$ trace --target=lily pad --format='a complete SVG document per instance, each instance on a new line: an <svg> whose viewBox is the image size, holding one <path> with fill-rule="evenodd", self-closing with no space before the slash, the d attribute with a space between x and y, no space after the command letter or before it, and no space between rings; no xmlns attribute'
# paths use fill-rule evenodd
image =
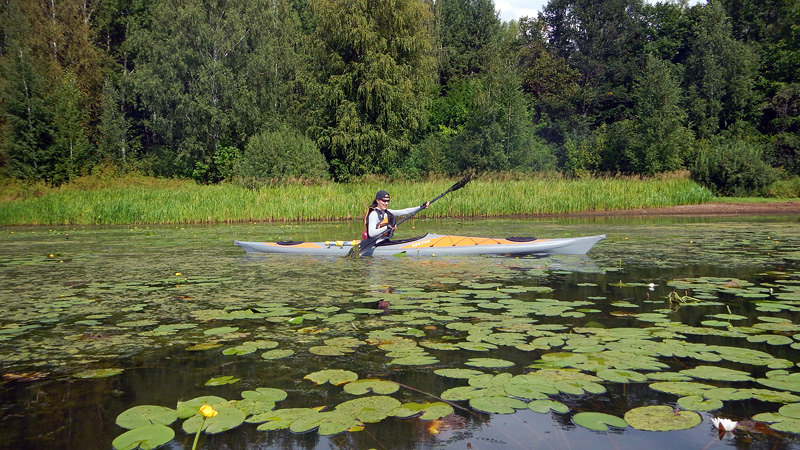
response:
<svg viewBox="0 0 800 450"><path fill-rule="evenodd" d="M633 428L646 431L667 431L687 429L696 426L701 423L702 419L700 415L695 412L687 411L675 411L671 406L663 405L655 405L635 408L625 413L624 418L627 423Z"/></svg>
<svg viewBox="0 0 800 450"><path fill-rule="evenodd" d="M121 374L125 369L111 368L106 369L100 369L86 370L75 374L74 377L77 378L89 379L92 378L103 378L115 376Z"/></svg>
<svg viewBox="0 0 800 450"><path fill-rule="evenodd" d="M472 399L468 402L472 408L482 412L501 414L512 414L518 409L526 409L528 404L518 399L501 396L486 396Z"/></svg>
<svg viewBox="0 0 800 450"><path fill-rule="evenodd" d="M167 443L174 438L175 434L173 429L162 424L151 424L138 427L130 430L124 433L113 440L112 445L116 450L133 450L137 448L144 450L154 449Z"/></svg>
<svg viewBox="0 0 800 450"><path fill-rule="evenodd" d="M472 358L467 361L463 364L474 367L491 368L502 368L511 367L515 365L513 362L501 359L491 358Z"/></svg>
<svg viewBox="0 0 800 450"><path fill-rule="evenodd" d="M420 420L424 420L428 421L433 420L437 420L447 416L453 413L453 407L445 403L441 402L429 403L430 402L420 403L409 402L404 404L392 412L394 416L402 418L408 418L418 416Z"/></svg>
<svg viewBox="0 0 800 450"><path fill-rule="evenodd" d="M552 400L546 399L541 399L539 400L534 400L528 403L528 408L533 411L539 413L547 413L551 411L558 413L566 413L570 410L568 406L560 402Z"/></svg>
<svg viewBox="0 0 800 450"><path fill-rule="evenodd" d="M718 399L710 399L706 400L700 396L688 396L686 397L682 397L678 399L677 403L681 408L692 411L709 411L722 408L723 402Z"/></svg>
<svg viewBox="0 0 800 450"><path fill-rule="evenodd" d="M483 375L484 373L480 371L472 369L438 369L433 372L438 375L450 378L463 379L468 379L479 375Z"/></svg>
<svg viewBox="0 0 800 450"><path fill-rule="evenodd" d="M723 381L752 381L753 379L748 372L730 369L722 367L701 365L691 369L682 370L680 373L691 376L695 378Z"/></svg>
<svg viewBox="0 0 800 450"><path fill-rule="evenodd" d="M350 371L333 369L326 369L306 375L304 378L320 385L328 382L333 385L339 385L352 382L358 379L358 375L355 373Z"/></svg>
<svg viewBox="0 0 800 450"><path fill-rule="evenodd" d="M217 434L237 427L243 423L248 415L245 412L226 403L223 404L218 404L213 406L217 413L215 416L208 418L203 422L204 417L198 413L184 421L182 427L187 434L195 434L202 424L204 432L208 434Z"/></svg>
<svg viewBox="0 0 800 450"><path fill-rule="evenodd" d="M131 429L153 424L168 425L172 424L177 418L177 410L160 406L150 405L141 405L128 409L117 416L116 424L122 428Z"/></svg>
<svg viewBox="0 0 800 450"><path fill-rule="evenodd" d="M230 333L235 332L239 330L239 327L236 327L227 326L223 327L218 327L203 331L205 335L217 335Z"/></svg>
<svg viewBox="0 0 800 450"><path fill-rule="evenodd" d="M254 390L243 391L241 395L243 399L255 400L265 402L278 402L286 399L288 395L284 390L273 388L265 388L261 387Z"/></svg>
<svg viewBox="0 0 800 450"><path fill-rule="evenodd" d="M628 425L626 421L619 417L604 413L592 412L579 412L572 417L573 422L578 425L592 430L601 431L607 431L609 426L620 428L626 428Z"/></svg>
<svg viewBox="0 0 800 450"><path fill-rule="evenodd" d="M288 349L274 349L261 354L262 359L273 360L285 358L294 355L294 350Z"/></svg>
<svg viewBox="0 0 800 450"><path fill-rule="evenodd" d="M219 404L227 403L226 399L216 396L201 396L182 402L178 402L176 410L179 418L181 419L185 419L196 415L201 407L206 404L210 405L214 407Z"/></svg>
<svg viewBox="0 0 800 450"><path fill-rule="evenodd" d="M232 376L223 376L221 377L212 378L205 383L206 386L220 386L228 384L232 384L241 380Z"/></svg>
<svg viewBox="0 0 800 450"><path fill-rule="evenodd" d="M401 386L397 383L390 381L378 379L362 379L345 384L343 388L345 392L355 395L363 395L367 393L373 392L377 394L387 395L398 391Z"/></svg>

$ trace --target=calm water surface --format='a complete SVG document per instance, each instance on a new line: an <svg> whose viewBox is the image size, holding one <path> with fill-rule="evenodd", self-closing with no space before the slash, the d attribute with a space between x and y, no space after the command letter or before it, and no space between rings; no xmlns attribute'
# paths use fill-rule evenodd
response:
<svg viewBox="0 0 800 450"><path fill-rule="evenodd" d="M363 431L321 437L317 432L257 431L255 423L201 438L200 449L376 449L450 448L454 449L799 448L798 434L773 431L756 423L720 439L709 423L714 415L742 421L800 400L726 399L721 408L699 413L703 423L687 430L655 432L626 427L596 432L575 424L573 417L580 412L601 412L621 417L634 408L650 405L678 406L679 395L650 388L662 376L709 365L750 373L749 381L718 379L693 372L688 379L718 387L767 389L800 395L800 386L773 390L758 381L775 369L795 374L800 356L800 216L717 218L626 218L415 221L399 230L397 238L431 232L488 237L524 236L555 237L608 234L587 257L559 257L317 258L244 254L232 240L344 240L360 234L360 224L353 222L154 227L13 227L0 234L0 374L0 449L111 449L113 440L126 431L114 422L120 413L139 404L175 407L178 402L209 394L236 401L242 392L262 387L284 389L289 396L275 408L334 406L357 397L336 386L315 384L303 377L322 369L345 369L367 378L391 380L404 386L391 396L402 402L435 402L452 389L472 382L434 374L437 369L471 369L494 375L518 375L552 368L603 374L586 359L612 349L619 336L600 338L600 330L646 330L647 342L754 349L769 358L767 366L718 356L712 348L668 356L653 350L647 356L663 364L663 368L631 366L644 380L597 380L607 392L557 393L549 397L567 406L570 412L541 414L525 408L509 414L479 412L466 401L453 401L455 413L439 421L389 418L366 425ZM182 431L180 421L171 424L177 435L165 448L191 449L193 436ZM509 367L475 366L474 357L508 361ZM251 353L232 351L246 342L272 343ZM350 350L335 356L336 338L352 338ZM238 382L210 387L207 381L228 375ZM672 291L689 304L669 302ZM390 302L388 312L375 307L380 300ZM410 354L398 349L398 342L414 348ZM556 336L548 345L536 339Z"/></svg>

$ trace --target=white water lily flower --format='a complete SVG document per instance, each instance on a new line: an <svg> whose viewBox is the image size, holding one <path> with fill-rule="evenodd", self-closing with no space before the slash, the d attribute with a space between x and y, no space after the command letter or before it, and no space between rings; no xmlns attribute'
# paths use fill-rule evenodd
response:
<svg viewBox="0 0 800 450"><path fill-rule="evenodd" d="M727 431L732 431L737 428L738 422L723 418L718 418L716 417L711 419L711 421L715 428Z"/></svg>
<svg viewBox="0 0 800 450"><path fill-rule="evenodd" d="M649 290L654 291L655 287L655 284L651 282L650 284L649 282L648 288L649 286Z"/></svg>

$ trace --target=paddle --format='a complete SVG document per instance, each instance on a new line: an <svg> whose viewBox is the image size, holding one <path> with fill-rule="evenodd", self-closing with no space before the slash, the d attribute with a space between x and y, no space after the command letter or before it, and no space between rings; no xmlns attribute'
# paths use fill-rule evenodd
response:
<svg viewBox="0 0 800 450"><path fill-rule="evenodd" d="M347 257L356 257L361 256L373 248L374 248L378 240L384 235L378 235L361 241L358 247L353 246L348 253ZM428 202L430 205L448 193L463 188L470 180L470 176L468 175L456 183L447 190ZM414 216L421 209L404 217L404 218L397 222L395 226L397 226Z"/></svg>

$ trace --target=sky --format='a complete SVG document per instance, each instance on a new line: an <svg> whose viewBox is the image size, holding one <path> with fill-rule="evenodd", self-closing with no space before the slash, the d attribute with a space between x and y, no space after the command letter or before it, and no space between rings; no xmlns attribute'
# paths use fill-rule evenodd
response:
<svg viewBox="0 0 800 450"><path fill-rule="evenodd" d="M534 17L547 5L548 0L495 0L495 9L499 11L501 20L505 22L525 16ZM688 4L692 5L706 1L704 0L690 0ZM655 0L645 0L653 4Z"/></svg>

